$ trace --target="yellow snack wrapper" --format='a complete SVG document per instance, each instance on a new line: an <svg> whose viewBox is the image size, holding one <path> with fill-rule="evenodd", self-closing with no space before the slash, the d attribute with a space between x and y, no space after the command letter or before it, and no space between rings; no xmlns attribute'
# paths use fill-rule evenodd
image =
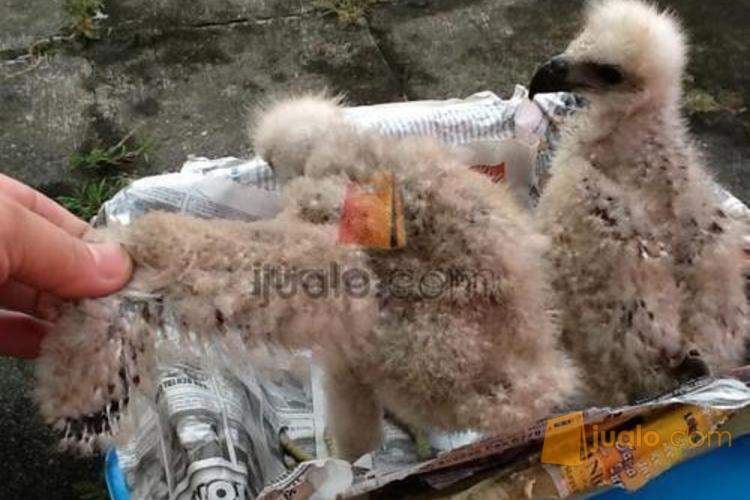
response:
<svg viewBox="0 0 750 500"><path fill-rule="evenodd" d="M725 420L729 413L697 406L683 405L662 412L642 423L631 425L623 429L601 431L595 423L586 433L583 423L583 415L579 412L547 421L547 431L542 456L542 461L555 482L559 494L563 497L605 486L620 485L631 491L639 489L650 480L679 462L693 449L705 446L731 446L731 436L716 430L719 424Z"/></svg>
<svg viewBox="0 0 750 500"><path fill-rule="evenodd" d="M553 418L547 419L541 458L542 463L576 466L584 463L588 453L588 447L585 432L583 412L579 411Z"/></svg>

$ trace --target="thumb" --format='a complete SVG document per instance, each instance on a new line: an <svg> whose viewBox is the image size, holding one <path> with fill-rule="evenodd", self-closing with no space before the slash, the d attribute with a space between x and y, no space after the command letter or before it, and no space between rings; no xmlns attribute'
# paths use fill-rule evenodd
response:
<svg viewBox="0 0 750 500"><path fill-rule="evenodd" d="M0 199L0 282L11 278L41 291L48 292L62 298L77 298L102 296L120 289L129 279L131 272L131 261L119 245L112 243L87 243L71 235L42 217L11 201Z"/></svg>

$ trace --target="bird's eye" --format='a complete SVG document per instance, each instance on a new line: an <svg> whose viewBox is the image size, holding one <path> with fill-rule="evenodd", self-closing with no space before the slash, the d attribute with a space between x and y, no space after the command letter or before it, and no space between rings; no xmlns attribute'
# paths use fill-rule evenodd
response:
<svg viewBox="0 0 750 500"><path fill-rule="evenodd" d="M604 83L608 85L616 85L623 82L624 78L622 72L617 66L605 64L594 64L594 70L598 78Z"/></svg>

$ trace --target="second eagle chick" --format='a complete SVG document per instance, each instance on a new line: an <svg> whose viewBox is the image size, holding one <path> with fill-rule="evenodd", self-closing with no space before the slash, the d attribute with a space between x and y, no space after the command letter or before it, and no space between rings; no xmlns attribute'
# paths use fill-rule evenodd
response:
<svg viewBox="0 0 750 500"><path fill-rule="evenodd" d="M394 139L354 127L344 119L342 109L334 102L309 97L279 104L261 118L255 134L256 149L287 182L288 209L312 223L336 223L347 216L343 193L353 185L364 184L386 170L392 177L395 191L400 193L405 241L389 250L364 246L365 261L381 285L378 297L380 312L371 332L335 349L323 345L328 384L329 414L335 439L345 457L352 458L372 448L379 442L383 408L414 428L475 429L497 434L527 424L567 405L579 388L577 371L560 348L558 327L551 315L552 302L542 255L547 241L536 232L527 213L516 205L510 192L462 164L461 159L435 140L424 138Z"/></svg>
<svg viewBox="0 0 750 500"><path fill-rule="evenodd" d="M682 30L675 18L651 5L633 0L604 0L590 3L583 31L564 52L539 69L531 83L531 93L574 90L591 102L571 123L552 166L552 178L540 200L539 217L544 231L553 239L549 255L554 273L553 283L562 300L563 342L586 373L594 403L625 403L672 388L679 381L737 366L743 359L748 326L746 300L743 291L743 258L740 226L723 212L709 177L692 145L680 113L687 48Z"/></svg>
<svg viewBox="0 0 750 500"><path fill-rule="evenodd" d="M541 257L546 243L507 192L459 162L446 148L429 139L394 139L350 126L336 102L310 97L282 102L263 115L256 131L256 147L284 181L284 211L273 220L257 222L209 221L174 214L156 213L144 216L115 234L132 255L136 268L132 283L113 296L69 305L59 323L57 332L46 337L37 368L37 397L46 420L59 428L69 442L88 450L98 446L117 426L116 421L135 390L145 390L151 397L156 379L157 332L167 329L179 337L175 347L196 335L206 342L223 342L238 336L251 347L266 341L292 349L311 348L326 374L329 424L339 455L352 460L379 445L384 409L415 429L479 430L495 434L528 424L565 405L578 386L578 374L559 347L559 331L550 314L551 298ZM337 265L350 289L327 288L315 278L332 280L331 267ZM265 268L298 273L298 288L262 273ZM378 221L397 231L382 233Z"/></svg>

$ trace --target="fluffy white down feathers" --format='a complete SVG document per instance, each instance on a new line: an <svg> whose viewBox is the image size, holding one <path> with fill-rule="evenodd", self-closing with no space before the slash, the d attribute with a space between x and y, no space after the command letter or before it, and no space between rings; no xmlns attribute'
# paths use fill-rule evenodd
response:
<svg viewBox="0 0 750 500"><path fill-rule="evenodd" d="M585 29L560 58L567 71L555 75L566 87L587 97L591 106L579 114L568 129L553 163L551 180L543 194L539 210L540 227L551 237L552 282L561 299L564 344L586 375L593 403L625 403L672 388L679 381L711 371L719 373L742 362L748 326L742 272L744 261L739 224L722 211L706 171L693 148L680 114L683 72L687 50L681 28L673 16L647 4L628 0L596 1L589 7Z"/></svg>
<svg viewBox="0 0 750 500"><path fill-rule="evenodd" d="M578 389L578 373L559 347L559 332L550 312L553 303L542 258L545 241L506 190L458 162L450 151L432 139L394 139L352 127L342 117L337 102L309 96L276 104L261 117L255 137L259 147L285 179L283 212L274 220L253 223L202 220L166 213L147 214L117 234L138 266L129 287L111 297L71 306L62 319L57 334L48 338L38 365L39 397L45 419L59 427L69 440L85 448L110 433L112 414L122 411L134 386L148 392L147 382L154 380L154 333L164 321L178 326L183 335L196 331L214 343L236 333L251 347L262 342L313 349L326 372L331 430L340 456L354 459L378 445L384 408L414 428L477 429L495 433L528 424L562 406ZM345 193L352 182L364 182L383 169L391 172L402 195L406 246L391 251L337 243L337 234ZM257 294L257 269L328 269L332 263L364 273L372 287L367 294L326 294L314 297L302 292ZM442 279L437 295L423 285L424 276ZM130 322L118 316L134 309L140 321Z"/></svg>

